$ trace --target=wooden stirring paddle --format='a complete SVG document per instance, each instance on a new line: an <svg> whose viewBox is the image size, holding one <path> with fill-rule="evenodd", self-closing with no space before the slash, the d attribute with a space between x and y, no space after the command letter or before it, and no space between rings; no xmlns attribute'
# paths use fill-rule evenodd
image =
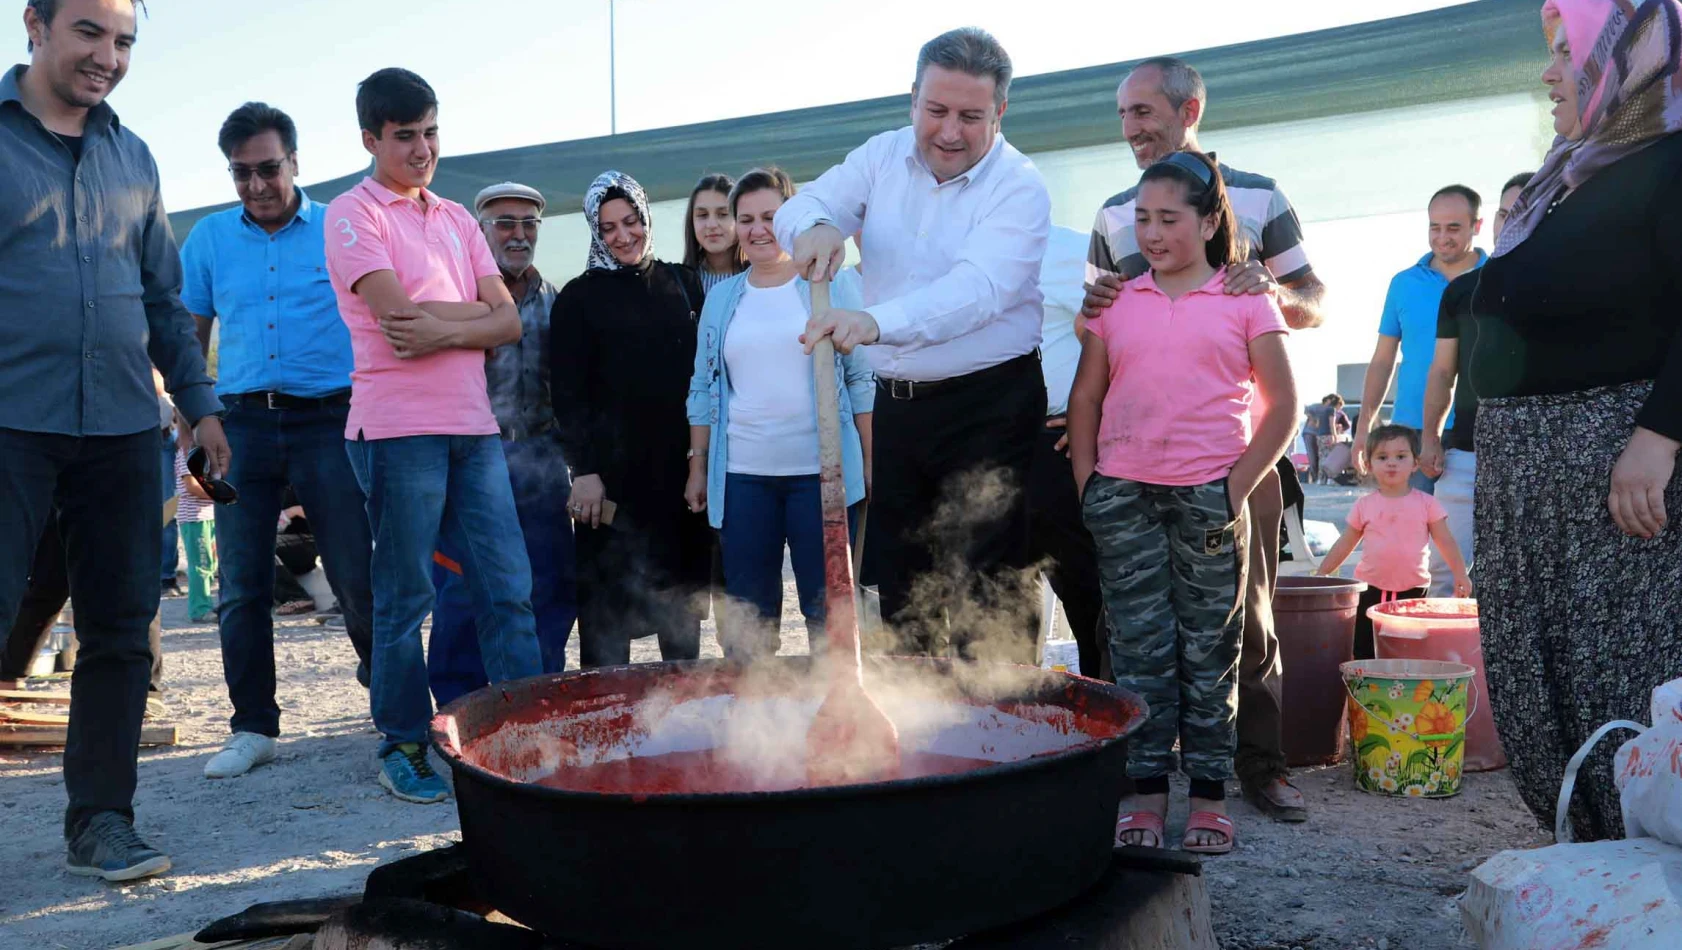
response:
<svg viewBox="0 0 1682 950"><path fill-rule="evenodd" d="M898 775L899 751L897 728L863 689L860 639L854 587L841 452L839 406L833 343L827 336L818 342L813 352L820 455L820 479L825 565L827 649L821 665L829 674L829 690L807 733L807 773L810 784L839 784L890 779ZM828 281L811 283L811 313L815 317L830 310Z"/></svg>

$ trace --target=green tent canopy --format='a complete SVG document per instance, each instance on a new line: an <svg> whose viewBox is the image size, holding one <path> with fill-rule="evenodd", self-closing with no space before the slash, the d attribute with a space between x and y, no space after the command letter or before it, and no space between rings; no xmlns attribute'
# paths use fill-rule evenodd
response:
<svg viewBox="0 0 1682 950"><path fill-rule="evenodd" d="M1204 75L1213 105L1203 129L1214 131L1520 92L1534 88L1545 55L1536 0L1482 0L1413 15L1181 54ZM468 203L485 183L516 179L542 191L557 214L579 207L584 187L605 168L620 168L634 175L655 201L686 197L698 175L713 169L742 169L773 160L798 181L814 178L872 135L907 124L909 94L849 103L443 158L431 188L446 198ZM1013 82L1006 131L1015 146L1029 154L1111 143L1120 139L1114 90L1132 63L1124 62L1022 77ZM362 172L306 186L313 199L327 202L362 179ZM203 216L234 205L226 203L171 214L171 224L179 239Z"/></svg>

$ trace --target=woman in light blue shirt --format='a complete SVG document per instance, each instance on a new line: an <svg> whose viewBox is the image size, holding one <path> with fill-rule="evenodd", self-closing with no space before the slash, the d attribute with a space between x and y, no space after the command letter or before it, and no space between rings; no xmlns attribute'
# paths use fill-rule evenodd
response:
<svg viewBox="0 0 1682 950"><path fill-rule="evenodd" d="M726 592L744 617L721 646L729 659L775 654L780 642L783 551L788 547L811 650L821 651L825 603L817 428L813 365L799 340L810 312L810 287L776 239L772 224L777 209L795 192L791 179L777 168L750 171L731 189L729 204L749 270L720 282L705 298L687 409L692 433L686 500L693 511L706 510L711 525L720 531ZM845 497L850 508L864 499L868 486L874 379L862 350L837 359ZM862 308L857 280L837 280L831 291L835 308Z"/></svg>

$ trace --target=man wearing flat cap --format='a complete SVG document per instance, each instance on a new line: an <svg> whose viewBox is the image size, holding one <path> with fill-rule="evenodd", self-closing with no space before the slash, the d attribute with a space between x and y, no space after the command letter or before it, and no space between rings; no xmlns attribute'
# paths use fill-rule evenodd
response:
<svg viewBox="0 0 1682 950"><path fill-rule="evenodd" d="M570 475L561 454L549 392L549 320L557 289L540 275L533 262L545 201L540 192L523 184L505 182L485 187L476 197L474 210L504 282L517 305L522 325L522 339L489 352L485 367L490 402L499 427L532 578L531 600L545 673L563 670L566 644L577 613L572 526L566 510L570 493ZM488 683L479 651L474 608L465 574L472 568L444 541L435 557L434 578L437 594L428 659L429 684L439 706Z"/></svg>

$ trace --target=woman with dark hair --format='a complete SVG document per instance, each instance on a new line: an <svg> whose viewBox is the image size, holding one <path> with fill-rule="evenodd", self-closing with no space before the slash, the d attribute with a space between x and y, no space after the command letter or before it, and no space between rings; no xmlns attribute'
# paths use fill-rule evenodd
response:
<svg viewBox="0 0 1682 950"><path fill-rule="evenodd" d="M751 609L751 619L720 640L727 657L746 658L777 653L783 592L782 571L785 545L792 563L811 650L821 652L825 607L824 562L813 363L799 340L811 312L811 284L798 276L791 256L777 242L772 224L777 210L794 192L793 182L775 167L748 172L727 199L750 270L721 282L709 296L702 317L689 394L690 474L684 497L693 512L705 511L711 525L720 530L726 593ZM835 357L846 499L850 506L864 500L868 478L875 380L863 351ZM861 309L856 280L831 288L835 307Z"/></svg>
<svg viewBox="0 0 1682 950"><path fill-rule="evenodd" d="M743 271L747 265L737 239L735 217L729 209L729 196L736 183L730 176L723 174L710 174L702 177L692 189L686 213L684 265L696 271L705 292L710 293L722 281Z"/></svg>
<svg viewBox="0 0 1682 950"><path fill-rule="evenodd" d="M1495 720L1520 794L1538 819L1551 826L1566 762L1595 728L1612 719L1644 720L1654 686L1682 675L1682 532L1670 517L1682 504L1676 458L1682 442L1682 144L1682 4L1674 0L1547 0L1541 18L1554 55L1541 79L1550 89L1556 138L1542 165L1515 201L1472 299L1477 333L1468 382L1478 394L1474 568L1487 674ZM1601 745L1579 772L1571 818L1578 839L1620 838L1624 832L1609 745Z"/></svg>
<svg viewBox="0 0 1682 950"><path fill-rule="evenodd" d="M685 405L696 345L696 322L704 299L694 270L654 259L647 196L634 178L609 170L589 185L583 210L593 236L587 271L560 290L552 309L551 390L563 451L574 478L569 510L575 520L581 664L585 667L629 663L630 640L655 635L665 660L697 658L708 573L709 532L704 518L682 507L689 433Z"/></svg>

